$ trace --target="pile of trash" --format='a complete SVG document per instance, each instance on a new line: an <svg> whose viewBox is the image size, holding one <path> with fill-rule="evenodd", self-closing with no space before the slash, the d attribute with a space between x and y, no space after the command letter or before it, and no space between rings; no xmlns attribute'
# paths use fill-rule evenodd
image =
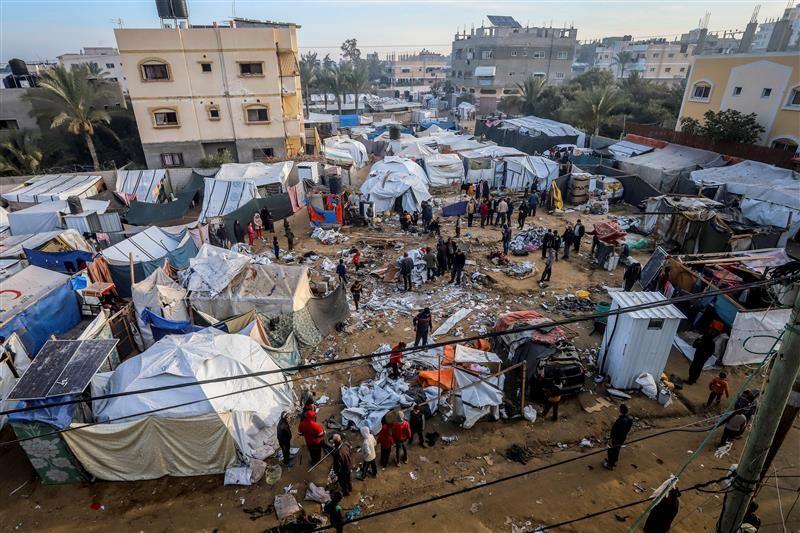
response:
<svg viewBox="0 0 800 533"><path fill-rule="evenodd" d="M588 297L582 297L574 295L567 295L567 296L559 298L556 301L552 306L555 310L562 313L566 312L570 313L581 312L592 312L595 308L594 302Z"/></svg>
<svg viewBox="0 0 800 533"><path fill-rule="evenodd" d="M536 269L533 263L529 261L525 261L521 263L511 263L505 268L502 270L509 276L521 279L529 277L535 273Z"/></svg>
<svg viewBox="0 0 800 533"><path fill-rule="evenodd" d="M543 237L548 230L542 226L517 233L512 239L510 245L510 250L513 255L520 256L525 256L534 251L541 249Z"/></svg>
<svg viewBox="0 0 800 533"><path fill-rule="evenodd" d="M344 235L337 230L333 229L329 230L325 230L320 227L316 227L312 232L311 237L318 240L323 244L328 244L326 245L342 243L347 241L348 237Z"/></svg>
<svg viewBox="0 0 800 533"><path fill-rule="evenodd" d="M341 411L342 426L369 427L371 432L376 434L380 431L382 418L390 411L400 406L407 408L414 404L414 399L408 395L409 384L401 379L397 380L385 377L374 380L368 380L355 387L341 386L342 401L346 407Z"/></svg>

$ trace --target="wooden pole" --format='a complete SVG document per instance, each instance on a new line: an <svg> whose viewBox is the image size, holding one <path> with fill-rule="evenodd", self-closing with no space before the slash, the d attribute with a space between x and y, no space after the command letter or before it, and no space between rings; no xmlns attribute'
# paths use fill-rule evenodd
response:
<svg viewBox="0 0 800 533"><path fill-rule="evenodd" d="M526 401L526 381L527 371L526 373L527 362L523 360L522 365L522 375L521 392L520 409L520 413L524 415L524 409Z"/></svg>
<svg viewBox="0 0 800 533"><path fill-rule="evenodd" d="M439 351L437 359L438 359L437 366L437 381L438 385L437 390L438 388L437 401L437 411L439 408L441 397L441 365L442 355L443 351Z"/></svg>
<svg viewBox="0 0 800 533"><path fill-rule="evenodd" d="M129 269L130 281L132 287L135 283L134 266L132 253L129 253Z"/></svg>

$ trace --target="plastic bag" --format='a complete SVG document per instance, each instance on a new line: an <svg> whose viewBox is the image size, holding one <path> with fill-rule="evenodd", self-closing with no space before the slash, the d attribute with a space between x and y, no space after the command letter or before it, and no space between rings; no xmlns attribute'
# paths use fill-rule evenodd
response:
<svg viewBox="0 0 800 533"><path fill-rule="evenodd" d="M537 412L535 408L531 405L526 405L523 410L523 415L525 419L531 422L535 422L537 417Z"/></svg>
<svg viewBox="0 0 800 533"><path fill-rule="evenodd" d="M648 373L641 373L636 379L636 383L641 386L641 390L643 394L649 398L655 400L658 396L658 390L654 379L652 375Z"/></svg>

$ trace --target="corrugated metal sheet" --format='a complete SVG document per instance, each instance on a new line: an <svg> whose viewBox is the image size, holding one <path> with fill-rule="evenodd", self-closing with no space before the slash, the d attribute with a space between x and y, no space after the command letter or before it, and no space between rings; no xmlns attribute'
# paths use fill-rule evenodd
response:
<svg viewBox="0 0 800 533"><path fill-rule="evenodd" d="M100 227L100 231L107 233L116 232L122 232L124 228L117 212L106 212L98 215L98 219Z"/></svg>
<svg viewBox="0 0 800 533"><path fill-rule="evenodd" d="M664 301L666 300L663 294L656 292L621 292L610 292L611 300L617 303L619 308L624 308ZM626 313L626 316L636 319L665 318L670 318L685 319L686 317L673 305L668 305L639 310Z"/></svg>

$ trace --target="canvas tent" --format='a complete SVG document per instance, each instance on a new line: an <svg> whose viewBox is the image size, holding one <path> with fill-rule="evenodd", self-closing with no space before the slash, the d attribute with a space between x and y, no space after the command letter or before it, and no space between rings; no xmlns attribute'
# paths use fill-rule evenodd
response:
<svg viewBox="0 0 800 533"><path fill-rule="evenodd" d="M623 140L607 147L606 150L618 160L621 160L653 151L654 147L639 144L629 141Z"/></svg>
<svg viewBox="0 0 800 533"><path fill-rule="evenodd" d="M774 167L763 163L748 160L733 165L692 171L689 178L699 187L708 188L718 187L716 199L724 200L726 193L742 196L740 206L743 216L757 224L786 227L791 215L791 224L789 230L790 237L795 236L800 228L800 175L792 170Z"/></svg>
<svg viewBox="0 0 800 533"><path fill-rule="evenodd" d="M459 154L464 160L466 168L466 183L477 183L481 181L487 181L494 188L500 187L503 181L505 175L503 160L506 157L524 157L526 154L514 148L492 145L472 150L464 151Z"/></svg>
<svg viewBox="0 0 800 533"><path fill-rule="evenodd" d="M71 213L66 200L54 200L56 201L43 202L24 209L12 212L7 215L12 235L31 234L57 230L63 228L63 215ZM110 202L98 200L92 200L85 198L79 198L84 213L92 212L102 214L106 212Z"/></svg>
<svg viewBox="0 0 800 533"><path fill-rule="evenodd" d="M433 149L429 147L424 143L420 142L418 143L412 143L408 144L402 148L396 153L392 154L400 157L412 159L420 161L427 157L438 153Z"/></svg>
<svg viewBox="0 0 800 533"><path fill-rule="evenodd" d="M374 203L376 213L388 211L397 211L404 210L409 212L420 211L422 202L431 198L427 185L428 177L420 166L412 161L394 156L387 156L373 166L367 178L360 188L367 200Z"/></svg>
<svg viewBox="0 0 800 533"><path fill-rule="evenodd" d="M152 169L150 170L118 170L116 176L115 193L127 204L134 199L140 202L149 203L156 203L165 196L164 183L167 177L167 169Z"/></svg>
<svg viewBox="0 0 800 533"><path fill-rule="evenodd" d="M464 178L464 165L458 155L454 154L440 154L435 152L423 158L425 172L428 178L428 182L431 187L437 187L448 186L454 183L460 183Z"/></svg>
<svg viewBox="0 0 800 533"><path fill-rule="evenodd" d="M627 158L620 162L620 168L627 173L637 175L654 187L663 192L672 192L681 178L689 177L690 173L700 168L710 168L724 165L725 161L721 155L708 151L675 144L669 144L663 148L644 154Z"/></svg>
<svg viewBox="0 0 800 533"><path fill-rule="evenodd" d="M522 157L509 157L505 158L505 178L501 187L519 191L528 188L533 189L535 183L535 188L540 191L547 191L551 182L558 178L559 166L557 162L547 158L536 156L524 156Z"/></svg>
<svg viewBox="0 0 800 533"><path fill-rule="evenodd" d="M146 310L160 317L175 321L186 321L190 319L185 301L188 292L167 275L163 269L156 269L148 277L132 286L132 299L136 313L136 318L146 349L154 343L154 338L149 324L145 323L143 315Z"/></svg>
<svg viewBox="0 0 800 533"><path fill-rule="evenodd" d="M48 252L79 250L90 252L94 251L79 232L73 229L65 229L39 233L10 236L0 240L0 259L25 258L25 249L32 250L40 250Z"/></svg>
<svg viewBox="0 0 800 533"><path fill-rule="evenodd" d="M345 137L331 137L324 140L324 145L323 150L327 158L336 160L334 164L353 165L357 168L361 168L365 166L368 160L368 156L366 148L364 144L358 141Z"/></svg>
<svg viewBox="0 0 800 533"><path fill-rule="evenodd" d="M131 287L137 280L142 281L154 271L162 267L166 259L171 265L177 269L183 269L189 266L189 260L197 254L197 247L186 227L174 228L170 231L166 228L150 227L117 244L100 252L108 263L112 278L120 295L128 298L131 294ZM131 260L133 265L134 281L130 276L130 270Z"/></svg>
<svg viewBox="0 0 800 533"><path fill-rule="evenodd" d="M65 200L71 196L85 198L93 196L99 192L103 185L102 176L95 175L56 174L58 175L49 175L37 176L26 182L24 186L13 190L2 195L4 199L13 204L34 204L56 200Z"/></svg>
<svg viewBox="0 0 800 533"><path fill-rule="evenodd" d="M275 372L267 375L160 391L145 395L134 395L111 399L95 406L95 417L101 424L90 427L73 424L74 430L64 437L72 451L87 471L100 479L111 480L153 479L166 475L188 476L222 472L237 462L237 449L246 458L265 459L277 450L275 430L281 412L292 408L294 396L279 367L255 341L248 336L226 334L213 329L200 332L166 337L141 354L124 362L109 375L97 375L92 383L92 394L110 394L259 372ZM145 416L138 414L156 409L164 409Z"/></svg>
<svg viewBox="0 0 800 533"><path fill-rule="evenodd" d="M200 224L205 222L208 217L216 217L225 215L240 208L254 198L260 198L253 180L241 181L233 181L210 178L205 178L203 201L199 219Z"/></svg>
<svg viewBox="0 0 800 533"><path fill-rule="evenodd" d="M273 186L274 192L285 192L288 185L288 179L294 164L292 161L284 161L276 163L266 164L261 162L241 163L228 163L221 165L214 178L215 180L230 181L252 181L257 188Z"/></svg>

